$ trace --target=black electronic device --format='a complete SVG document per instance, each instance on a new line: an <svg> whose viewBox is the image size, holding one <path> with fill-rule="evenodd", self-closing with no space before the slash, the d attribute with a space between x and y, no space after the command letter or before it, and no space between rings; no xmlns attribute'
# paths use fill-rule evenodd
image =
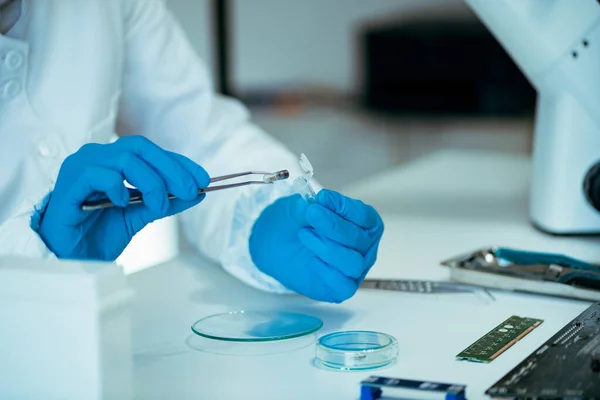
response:
<svg viewBox="0 0 600 400"><path fill-rule="evenodd" d="M575 400L600 399L600 303L595 303L567 325L485 392L496 399L502 398L521 399L566 399Z"/></svg>
<svg viewBox="0 0 600 400"><path fill-rule="evenodd" d="M508 54L484 25L476 19L462 19L408 20L404 19L365 27L361 30L362 58L362 81L365 107L374 111L399 115L434 117L441 116L495 117L500 116L531 116L535 110L536 92Z"/></svg>

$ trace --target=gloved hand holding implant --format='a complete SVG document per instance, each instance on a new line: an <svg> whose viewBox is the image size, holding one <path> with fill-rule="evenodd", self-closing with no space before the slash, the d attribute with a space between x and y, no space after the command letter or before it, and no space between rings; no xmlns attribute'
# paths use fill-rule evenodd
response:
<svg viewBox="0 0 600 400"><path fill-rule="evenodd" d="M164 150L143 137L125 137L112 144L102 145L94 144L86 145L65 160L61 168L55 188L48 197L47 205L40 212L39 234L49 248L60 258L114 260L119 256L137 232L155 220L176 214L201 203L208 192L253 184L269 184L289 178L287 170L271 172L248 171L211 179L202 167L184 156ZM249 240L249 249L252 260L259 270L275 279L290 290L317 300L338 303L352 297L375 262L379 243L383 232L383 223L378 213L371 207L333 191L324 189L317 194L309 183L314 170L303 154L299 163L305 173L294 181L294 188L301 194L281 197L265 208L255 222ZM208 186L213 182L223 181L230 178L258 174L257 178L231 184ZM124 180L137 188L127 189Z"/></svg>

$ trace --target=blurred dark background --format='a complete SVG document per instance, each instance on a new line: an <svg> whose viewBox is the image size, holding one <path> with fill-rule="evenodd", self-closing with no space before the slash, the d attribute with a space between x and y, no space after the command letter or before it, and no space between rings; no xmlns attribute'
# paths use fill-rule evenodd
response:
<svg viewBox="0 0 600 400"><path fill-rule="evenodd" d="M369 109L397 114L427 117L440 116L512 116L531 115L534 110L536 92L506 52L484 26L477 20L465 18L447 20L421 21L402 20L364 29L359 32L359 42L362 46L364 105Z"/></svg>

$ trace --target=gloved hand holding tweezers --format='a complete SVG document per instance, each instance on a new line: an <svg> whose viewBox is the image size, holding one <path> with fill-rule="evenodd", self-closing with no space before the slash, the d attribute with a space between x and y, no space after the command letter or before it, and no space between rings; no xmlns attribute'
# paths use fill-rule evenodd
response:
<svg viewBox="0 0 600 400"><path fill-rule="evenodd" d="M216 177L210 179L210 183L220 182L244 176L257 175L259 180L252 180L208 187L198 189L198 195L209 192L214 191L238 187L254 184L268 184L289 178L289 172L285 170L275 172L249 171ZM98 200L93 200L87 201L82 204L82 210L88 211L111 207L115 205L107 198L103 198ZM128 204L137 204L143 202L142 193L136 189L128 189L130 199ZM171 200L177 197L169 193L168 198Z"/></svg>
<svg viewBox="0 0 600 400"><path fill-rule="evenodd" d="M289 177L287 171L260 173L260 179L215 186L209 184L241 176L254 175L253 171L218 177L211 179L204 168L185 156L165 150L141 136L127 136L109 144L87 144L71 155L63 162L54 188L41 205L37 207L31 219L31 228L37 232L48 248L59 258L113 261L120 255L136 233L153 221L177 214L199 204L204 198L206 192L258 183L265 184ZM131 183L137 189L126 189L124 181Z"/></svg>

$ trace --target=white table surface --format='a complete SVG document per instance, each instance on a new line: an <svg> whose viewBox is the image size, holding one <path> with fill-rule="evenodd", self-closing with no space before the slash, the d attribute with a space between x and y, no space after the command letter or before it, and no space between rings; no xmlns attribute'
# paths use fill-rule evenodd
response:
<svg viewBox="0 0 600 400"><path fill-rule="evenodd" d="M128 279L138 295L133 310L134 380L137 399L329 399L359 399L359 381L372 374L386 376L467 384L469 399L485 398L484 391L589 305L585 302L521 294L496 293L497 302L487 303L471 295L425 295L363 291L341 305L322 304L297 296L278 296L255 291L229 276L218 267L192 254L184 254L171 262L133 274ZM387 225L378 261L369 277L445 279L448 271L438 266L440 260L487 244L495 244L532 249L561 251L582 258L600 260L598 239L556 238L541 234L528 225L526 199L529 162L526 158L502 154L448 152L440 153L357 184L344 192L376 206ZM312 365L315 344L294 351L268 355L223 355L192 349L201 345L189 328L195 320L211 314L241 309L272 309L304 312L320 317L325 323L319 335L336 330L363 329L385 332L398 338L400 353L396 365L370 372L336 372L319 369ZM455 355L512 314L544 319L544 323L492 363L486 365L455 360Z"/></svg>

